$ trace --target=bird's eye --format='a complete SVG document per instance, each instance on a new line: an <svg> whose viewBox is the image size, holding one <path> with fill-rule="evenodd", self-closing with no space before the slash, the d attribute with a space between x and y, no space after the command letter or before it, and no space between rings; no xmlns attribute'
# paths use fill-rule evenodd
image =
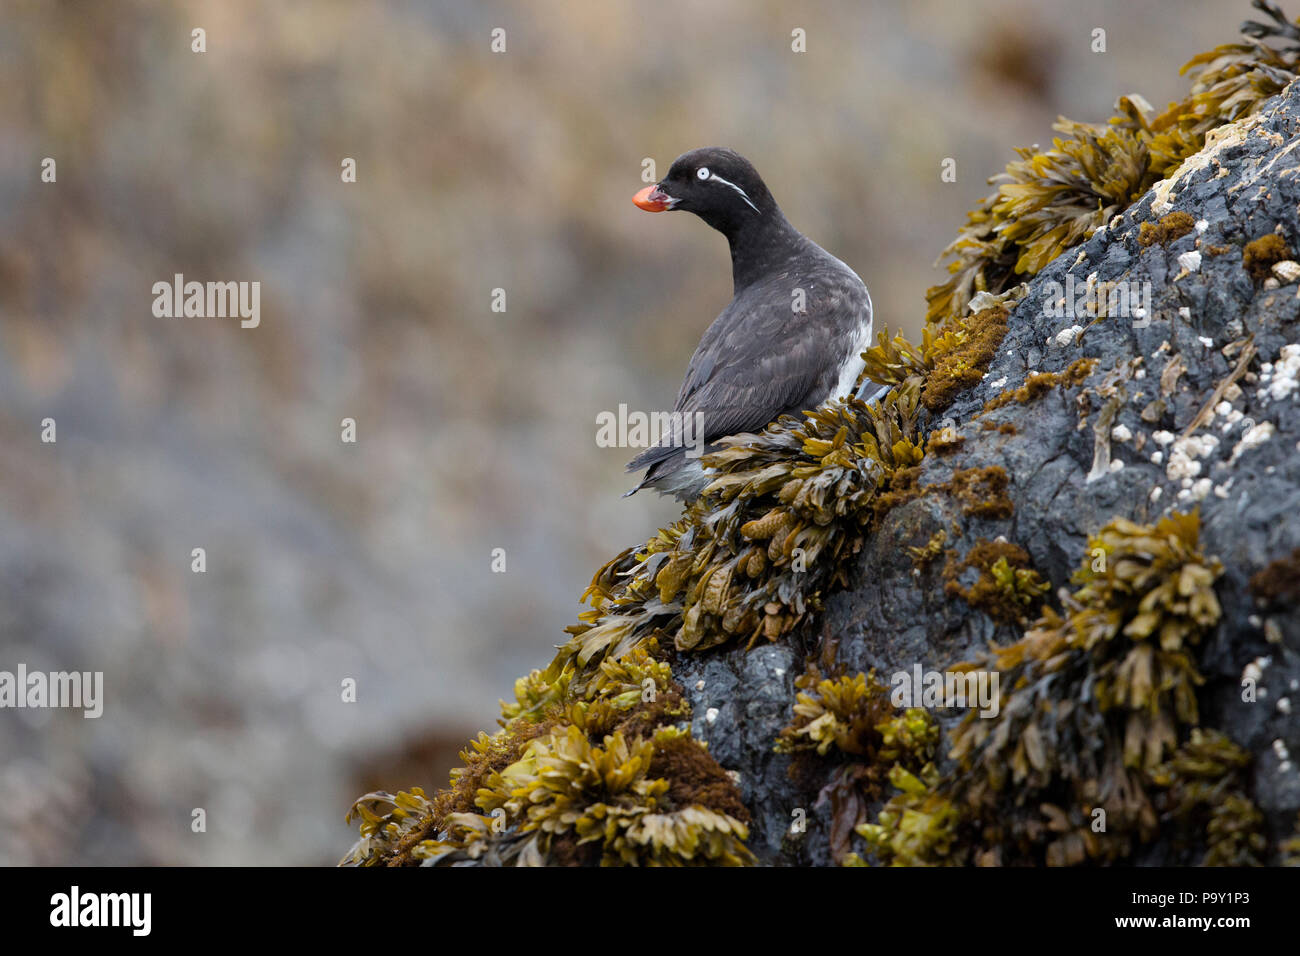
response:
<svg viewBox="0 0 1300 956"><path fill-rule="evenodd" d="M710 172L707 167L700 167L696 174L698 179L702 180L706 180L710 177Z"/></svg>

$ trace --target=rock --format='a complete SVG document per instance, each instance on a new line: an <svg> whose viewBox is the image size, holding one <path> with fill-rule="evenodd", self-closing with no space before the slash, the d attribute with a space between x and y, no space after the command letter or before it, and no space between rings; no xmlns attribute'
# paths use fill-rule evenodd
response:
<svg viewBox="0 0 1300 956"><path fill-rule="evenodd" d="M1290 754L1300 755L1300 720L1288 704L1300 696L1300 614L1294 604L1269 612L1257 607L1248 586L1251 576L1300 545L1300 408L1294 388L1275 401L1258 369L1263 362L1278 367L1300 339L1300 298L1288 290L1265 290L1246 275L1240 250L1249 241L1278 230L1293 248L1300 239L1300 86L1294 84L1265 108L1240 144L1182 179L1168 196L1173 209L1207 221L1205 232L1188 234L1168 246L1138 244L1139 225L1153 221L1154 190L1128 209L1117 228L1101 229L1082 246L1082 266L1073 253L1061 256L1034 279L1009 320L1010 331L982 384L961 395L945 414L965 440L955 452L921 462L920 484L946 482L957 469L1000 466L1010 475L1011 518L966 518L955 500L928 496L893 509L860 556L852 583L827 601L821 631L838 640L838 659L847 669L888 675L914 667L939 670L975 654L991 640L1008 643L1019 634L945 594L936 565L917 576L905 546L923 544L937 530L961 523L965 542L1002 535L1027 550L1034 568L1055 585L1063 585L1086 552L1088 537L1117 515L1147 524L1166 513L1200 507L1202 550L1225 566L1217 588L1224 619L1203 652L1202 724L1218 729L1253 755L1250 786L1274 841L1290 835L1300 806L1300 774ZM771 754L771 743L790 720L791 678L803 670L803 659L786 648L764 647L746 654L741 647L675 661L676 674L688 687L703 679L706 691L687 695L696 711L724 702L721 717L710 725L696 718L691 727L725 767L741 770L744 798L755 814L750 846L763 862L830 863L824 818L809 810L810 828L800 840L787 835L793 808L813 806L817 794L799 788L785 773L789 760ZM1212 409L1193 435L1217 440L1197 461L1216 493L1195 497L1170 468L1151 461L1150 452L1185 432L1241 358L1245 338L1258 350L1227 416ZM1149 286L1152 313L1146 322L1126 316L1045 316L1043 288L1049 283L1083 285L1093 271L1097 282ZM1008 404L990 416L1016 433L984 430L977 419L988 400L1023 383L1030 372L1059 372L1083 356L1100 360L1083 387L1051 392L1025 404ZM1112 427L1132 439L1110 442L1110 455L1125 466L1088 482L1095 451L1092 425L1109 390L1121 399ZM1151 422L1140 414L1160 393L1161 373L1180 356L1185 365L1162 416ZM1038 348L1078 322L1087 327L1080 341L1061 348ZM1258 699L1243 703L1242 673L1258 660ZM1144 848L1135 863L1170 859L1168 846ZM1200 268L1185 272L1176 264L1196 250ZM1269 643L1264 622L1271 622L1281 642Z"/></svg>
<svg viewBox="0 0 1300 956"><path fill-rule="evenodd" d="M1076 176L1080 193L1094 187L1077 152L1144 157L1120 172L1152 187L1126 208L1059 212L1067 228L990 238L987 216L973 216L958 245L955 278L929 295L933 334L921 348L886 336L866 353L868 375L890 388L877 405L838 401L729 441L707 461L719 477L678 523L599 569L586 596L591 605L550 667L520 681L500 734L481 740L454 787L431 802L421 794L367 794L356 805L364 827L347 863L738 863L1221 864L1276 863L1300 855L1300 780L1294 759L1300 748L1300 385L1300 296L1281 285L1300 234L1300 85L1266 100L1259 86L1299 67L1291 50L1259 74L1241 70L1231 54L1182 108L1184 143L1206 143L1157 181L1148 176L1154 135L1146 106L1123 97L1125 139L1106 127L1065 123L1071 141L1017 165L1017 200L1034 216L1033 194ZM971 709L890 693L956 672L1002 685ZM1215 120L1210 90L1259 93L1256 107ZM1014 290L1012 266L1026 254L1040 271Z"/></svg>

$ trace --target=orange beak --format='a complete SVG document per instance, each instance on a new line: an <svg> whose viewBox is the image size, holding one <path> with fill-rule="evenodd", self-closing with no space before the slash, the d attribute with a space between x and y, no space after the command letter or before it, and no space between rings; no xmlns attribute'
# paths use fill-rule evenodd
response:
<svg viewBox="0 0 1300 956"><path fill-rule="evenodd" d="M651 212L660 212L670 209L672 204L672 197L668 196L658 185L650 185L637 192L633 198L634 204L640 209Z"/></svg>

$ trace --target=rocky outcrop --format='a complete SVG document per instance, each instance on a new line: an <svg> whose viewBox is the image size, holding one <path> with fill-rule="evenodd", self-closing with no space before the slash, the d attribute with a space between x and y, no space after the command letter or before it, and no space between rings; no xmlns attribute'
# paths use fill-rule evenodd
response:
<svg viewBox="0 0 1300 956"><path fill-rule="evenodd" d="M891 510L860 552L850 586L829 598L819 628L805 648L778 646L677 659L675 673L693 707L692 730L725 767L737 769L755 820L752 847L767 861L829 862L829 813L812 810L818 793L802 788L786 774L792 758L773 753L770 744L788 722L803 659L821 640L836 640L838 662L849 671L942 670L993 643L1016 640L1020 631L944 591L943 559L919 568L908 549L923 548L935 533L961 527L951 549L963 556L978 539L1003 539L1023 549L1040 577L1060 587L1089 555L1088 539L1117 515L1146 524L1170 513L1200 511L1200 548L1224 566L1216 587L1223 618L1200 652L1200 723L1220 730L1250 754L1249 789L1265 819L1271 847L1292 835L1300 801L1300 607L1295 602L1300 566L1291 555L1300 545L1300 274L1288 250L1300 248L1300 85L1293 84L1258 114L1222 129L1208 146L1081 246L1059 257L1033 280L1009 318L1009 331L980 385L961 395L944 414L961 441L952 451L923 459L917 484L941 486L964 468L1001 468L1008 477L1009 516L978 517L965 514L962 501L947 494L924 495ZM1040 373L1062 372L1082 357L1097 360L1086 380L989 411L985 407ZM1118 287L1133 291L1146 315L1089 315L1086 296ZM1143 240L1174 214L1186 214L1190 229L1164 242ZM1136 853L1136 862L1184 861L1158 841ZM1279 236L1273 264L1254 264L1252 243ZM1083 311L1061 316L1056 303L1068 290L1079 295ZM808 833L790 834L792 810L808 807ZM1265 595L1250 582L1262 572L1276 583Z"/></svg>
<svg viewBox="0 0 1300 956"><path fill-rule="evenodd" d="M1293 83L1298 53L1246 42L1206 54L1190 99L1159 116L1127 97L1110 125L1065 124L1053 151L1024 156L954 244L953 280L929 296L939 316L920 346L886 336L867 353L867 374L890 389L878 403L838 402L733 441L707 460L719 477L678 523L602 567L584 597L591 605L550 667L519 681L498 735L481 737L447 792L368 795L356 804L363 834L346 863L893 863L898 864L1279 863L1298 853L1300 656L1300 270L1300 87ZM1281 23L1250 34L1296 39L1297 28ZM960 685L986 692L976 706L952 695Z"/></svg>

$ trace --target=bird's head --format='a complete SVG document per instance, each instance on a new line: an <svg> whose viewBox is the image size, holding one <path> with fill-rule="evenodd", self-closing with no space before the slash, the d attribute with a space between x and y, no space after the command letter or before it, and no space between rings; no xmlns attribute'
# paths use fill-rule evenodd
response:
<svg viewBox="0 0 1300 956"><path fill-rule="evenodd" d="M718 146L691 150L678 157L660 182L642 189L634 197L634 203L641 209L652 212L679 210L693 212L710 225L729 236L753 221L768 216L775 207L771 194L750 162L733 150Z"/></svg>

